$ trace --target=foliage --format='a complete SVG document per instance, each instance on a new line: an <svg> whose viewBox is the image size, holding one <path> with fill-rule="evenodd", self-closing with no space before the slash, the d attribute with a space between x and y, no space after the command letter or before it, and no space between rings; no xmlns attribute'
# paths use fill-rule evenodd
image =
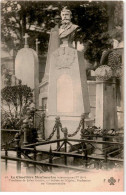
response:
<svg viewBox="0 0 126 195"><path fill-rule="evenodd" d="M2 89L1 93L2 103L2 121L2 125L1 123L2 128L9 128L18 129L21 127L22 123L22 122L25 118L27 114L28 107L32 104L33 104L33 96L31 88L26 85L17 85L13 86L8 86Z"/></svg>
<svg viewBox="0 0 126 195"><path fill-rule="evenodd" d="M4 68L6 67L1 67L1 75L4 76L4 80L2 77L4 84L6 81L6 85L9 86L11 85L11 78L12 74L9 70L9 69Z"/></svg>
<svg viewBox="0 0 126 195"><path fill-rule="evenodd" d="M23 47L23 36L26 31L30 36L29 40L29 44L31 48L35 49L35 39L38 38L40 42L39 47L39 53L43 55L43 54L47 52L49 35L50 30L54 25L55 21L54 20L55 15L60 14L61 8L67 5L71 10L73 17L72 22L79 25L80 29L79 33L77 33L75 37L75 41L79 41L84 44L85 48L84 54L86 59L91 63L97 62L99 63L102 52L106 49L111 48L112 38L113 38L113 34L112 30L118 26L117 32L123 25L123 12L122 10L123 2L117 2L95 1L79 1L73 2L69 1L65 2L61 1L54 2L40 1L8 1L2 4L2 27L1 29L2 39L7 43L8 47L15 49L19 49Z"/></svg>

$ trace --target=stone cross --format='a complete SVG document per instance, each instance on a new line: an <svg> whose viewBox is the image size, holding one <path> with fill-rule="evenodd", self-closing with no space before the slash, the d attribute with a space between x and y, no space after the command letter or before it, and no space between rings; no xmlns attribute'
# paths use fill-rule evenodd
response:
<svg viewBox="0 0 126 195"><path fill-rule="evenodd" d="M36 41L36 52L38 55L38 46L40 43L37 38Z"/></svg>
<svg viewBox="0 0 126 195"><path fill-rule="evenodd" d="M26 40L25 41L24 47L26 48L30 47L28 45L28 39L29 35L26 33L25 32L25 36L22 37Z"/></svg>

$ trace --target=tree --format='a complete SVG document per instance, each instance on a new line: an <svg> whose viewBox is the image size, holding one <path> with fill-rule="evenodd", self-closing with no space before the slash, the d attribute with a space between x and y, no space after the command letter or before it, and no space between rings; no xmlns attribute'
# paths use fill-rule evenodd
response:
<svg viewBox="0 0 126 195"><path fill-rule="evenodd" d="M27 113L29 107L33 102L33 94L31 88L26 85L23 85L19 84L21 85L10 86L6 86L6 87L2 89L1 93L2 103L2 120L1 118L2 123L2 125L1 123L2 128L10 128L17 129L21 128L22 122L24 119Z"/></svg>
<svg viewBox="0 0 126 195"><path fill-rule="evenodd" d="M116 37L115 33L115 29L119 33L119 28L122 28L123 14L119 14L123 8L123 2L117 2L97 1L79 1L73 2L69 1L65 2L52 1L54 2L42 1L8 1L2 4L2 27L1 29L2 39L7 43L8 47L18 49L23 46L23 36L26 31L30 36L29 40L29 44L31 48L35 49L35 39L38 38L40 42L39 49L39 53L43 54L47 52L49 35L50 30L54 25L54 19L55 15L60 14L61 8L67 5L71 10L73 15L72 22L80 26L81 31L75 36L75 41L79 41L85 45L85 49L84 53L85 57L90 63L94 64L95 61L99 64L102 53L105 49L111 48L112 44L112 40L113 36ZM118 10L121 10L119 13L118 14ZM113 27L110 29L111 25Z"/></svg>
<svg viewBox="0 0 126 195"><path fill-rule="evenodd" d="M45 49L47 50L47 44L49 36L50 35L46 33L52 26L52 21L54 25L54 21L50 19L50 16L55 15L51 12L50 14L50 8L49 11L49 15L48 12L48 8L46 11L46 6L50 4L48 3L39 2L33 1L8 1L4 3L2 3L2 29L1 33L2 37L2 41L6 42L7 46L11 49L13 49L17 50L23 47L24 40L23 39L25 32L28 32L30 36L29 44L33 49L35 46L35 39L38 38L41 42L40 47L43 48L42 52L42 54ZM34 24L34 28L39 27L41 31L41 32L34 30L30 30ZM54 11L55 13L55 8Z"/></svg>

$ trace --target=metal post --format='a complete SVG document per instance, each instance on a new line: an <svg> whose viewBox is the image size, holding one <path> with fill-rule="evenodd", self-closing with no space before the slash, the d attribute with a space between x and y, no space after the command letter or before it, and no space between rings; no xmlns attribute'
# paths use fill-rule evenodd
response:
<svg viewBox="0 0 126 195"><path fill-rule="evenodd" d="M59 127L60 121L60 117L58 116L56 117L56 121L57 135L57 139L60 139L60 125ZM60 142L58 140L57 145L57 151L59 147L60 149Z"/></svg>
<svg viewBox="0 0 126 195"><path fill-rule="evenodd" d="M65 152L67 152L67 144L68 132L67 128L65 128L63 129L64 133L64 142L65 148ZM65 165L67 165L67 156L65 154L64 157Z"/></svg>
<svg viewBox="0 0 126 195"><path fill-rule="evenodd" d="M7 151L8 147L7 149L7 142L5 145L5 156L8 157L8 149ZM5 159L5 169L7 172L7 159Z"/></svg>
<svg viewBox="0 0 126 195"><path fill-rule="evenodd" d="M106 170L107 168L107 152L105 152L105 160Z"/></svg>
<svg viewBox="0 0 126 195"><path fill-rule="evenodd" d="M88 160L88 155L87 148L86 146L85 154L86 166L87 168Z"/></svg>
<svg viewBox="0 0 126 195"><path fill-rule="evenodd" d="M85 167L87 167L88 156L87 147L85 143L83 145L83 150L85 162Z"/></svg>
<svg viewBox="0 0 126 195"><path fill-rule="evenodd" d="M81 117L82 124L81 125L81 139L83 139L83 135L85 127L85 114L82 114Z"/></svg>
<svg viewBox="0 0 126 195"><path fill-rule="evenodd" d="M45 113L42 113L42 137L44 141L45 139Z"/></svg>
<svg viewBox="0 0 126 195"><path fill-rule="evenodd" d="M33 122L33 128L37 127L35 125L35 112L36 110L33 106L30 114L32 118Z"/></svg>
<svg viewBox="0 0 126 195"><path fill-rule="evenodd" d="M15 136L16 145L17 157L17 158L21 159L21 154L20 141L20 135L18 132ZM17 161L17 172L20 173L21 171L21 161L19 161L21 160Z"/></svg>
<svg viewBox="0 0 126 195"><path fill-rule="evenodd" d="M24 145L28 144L27 137L27 129L29 128L28 123L28 119L25 119L23 122L24 135L24 139L23 143Z"/></svg>
<svg viewBox="0 0 126 195"><path fill-rule="evenodd" d="M53 163L52 158L52 149L50 145L49 158L49 163L52 164ZM50 166L50 171L52 171L52 166Z"/></svg>
<svg viewBox="0 0 126 195"><path fill-rule="evenodd" d="M81 115L82 123L82 128L84 131L85 127L85 114L83 114Z"/></svg>
<svg viewBox="0 0 126 195"><path fill-rule="evenodd" d="M34 161L36 161L36 147L34 147ZM36 164L34 164L34 173L36 173Z"/></svg>

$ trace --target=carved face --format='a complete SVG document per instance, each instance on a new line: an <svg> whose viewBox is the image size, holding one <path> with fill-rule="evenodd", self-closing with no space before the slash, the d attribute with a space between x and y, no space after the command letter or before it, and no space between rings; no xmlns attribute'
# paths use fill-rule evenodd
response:
<svg viewBox="0 0 126 195"><path fill-rule="evenodd" d="M64 11L62 12L61 13L62 23L67 23L71 21L71 13L68 11Z"/></svg>

